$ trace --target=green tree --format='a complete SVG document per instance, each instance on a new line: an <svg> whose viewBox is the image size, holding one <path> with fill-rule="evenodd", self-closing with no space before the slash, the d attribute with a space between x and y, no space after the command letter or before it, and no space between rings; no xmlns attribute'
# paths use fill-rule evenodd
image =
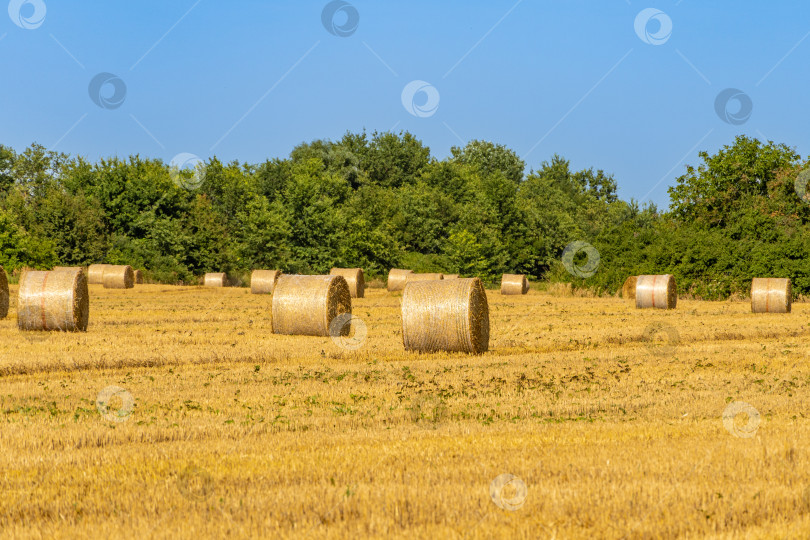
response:
<svg viewBox="0 0 810 540"><path fill-rule="evenodd" d="M458 273L464 276L479 277L483 277L488 280L494 277L489 270L489 266L484 254L483 246L479 243L474 235L465 229L452 232L444 246L444 251L449 265L449 269Z"/></svg>
<svg viewBox="0 0 810 540"><path fill-rule="evenodd" d="M361 165L368 175L369 181L377 185L394 188L414 183L420 173L430 162L430 150L411 134L406 132L398 134L387 132L382 133L374 132L367 150L362 157Z"/></svg>
<svg viewBox="0 0 810 540"><path fill-rule="evenodd" d="M724 227L729 224L729 217L745 198L752 195L767 196L769 184L778 178L780 172L796 166L801 156L784 144L764 143L740 134L731 146L726 145L713 156L704 151L698 153L703 163L696 168L689 165L685 174L678 177L676 185L669 189L672 212L680 219L687 221L699 221L707 225Z"/></svg>
<svg viewBox="0 0 810 540"><path fill-rule="evenodd" d="M499 172L508 179L515 183L521 182L524 176L525 162L519 158L515 152L502 145L486 141L472 140L463 148L455 147L451 148L452 161L471 166L478 169L482 175L487 176Z"/></svg>
<svg viewBox="0 0 810 540"><path fill-rule="evenodd" d="M288 213L282 204L278 201L271 203L263 197L255 196L248 203L238 217L242 225L237 234L238 244L239 266L245 270L253 268L284 268L290 257L289 241L291 234Z"/></svg>
<svg viewBox="0 0 810 540"><path fill-rule="evenodd" d="M7 193L14 184L15 183L14 168L14 164L16 160L16 154L13 149L2 145L0 145L0 197Z"/></svg>
<svg viewBox="0 0 810 540"><path fill-rule="evenodd" d="M395 217L394 226L399 232L402 244L405 249L419 252L425 254L436 254L441 252L441 246L448 233L448 228L459 219L456 207L451 198L444 194L440 189L428 186L425 182L420 181L415 184L405 185L396 190L399 203L399 211Z"/></svg>
<svg viewBox="0 0 810 540"><path fill-rule="evenodd" d="M327 272L337 257L341 240L346 233L347 222L345 212L341 208L349 197L351 189L347 181L339 176L325 171L323 163L320 159L313 158L293 166L292 178L286 187L283 197L283 205L289 213L290 239L292 255L289 264L292 270L300 272Z"/></svg>

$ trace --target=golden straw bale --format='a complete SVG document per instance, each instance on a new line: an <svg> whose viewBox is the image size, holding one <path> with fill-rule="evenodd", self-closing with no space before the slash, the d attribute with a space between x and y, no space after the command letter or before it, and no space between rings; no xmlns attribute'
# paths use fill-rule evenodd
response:
<svg viewBox="0 0 810 540"><path fill-rule="evenodd" d="M301 275L285 275L279 277L275 287L272 299L272 324L274 334L325 336L330 336L330 325L335 318L344 313L351 315L352 309L351 297L348 284L343 276ZM337 330L338 335L348 335L352 326L343 324Z"/></svg>
<svg viewBox="0 0 810 540"><path fill-rule="evenodd" d="M281 272L277 270L253 270L251 277L251 294L272 294L276 283L281 274Z"/></svg>
<svg viewBox="0 0 810 540"><path fill-rule="evenodd" d="M135 284L143 284L144 282L143 271L139 269L138 270L134 270L134 274Z"/></svg>
<svg viewBox="0 0 810 540"><path fill-rule="evenodd" d="M394 269L389 270L387 285L388 291L400 291L404 289L406 282L407 276L413 273L413 270L401 269Z"/></svg>
<svg viewBox="0 0 810 540"><path fill-rule="evenodd" d="M204 277L204 287L228 287L228 279L227 274L223 273L206 273Z"/></svg>
<svg viewBox="0 0 810 540"><path fill-rule="evenodd" d="M753 278L751 288L751 305L753 313L790 313L792 305L792 287L790 278Z"/></svg>
<svg viewBox="0 0 810 540"><path fill-rule="evenodd" d="M445 276L441 273L411 273L406 276L406 285L411 282L430 281L443 280Z"/></svg>
<svg viewBox="0 0 810 540"><path fill-rule="evenodd" d="M635 299L636 295L636 288L637 276L628 276L623 284L621 291L621 297L629 299Z"/></svg>
<svg viewBox="0 0 810 540"><path fill-rule="evenodd" d="M443 277L444 280L458 279L459 278L459 274L444 274Z"/></svg>
<svg viewBox="0 0 810 540"><path fill-rule="evenodd" d="M342 268L332 268L330 271L330 275L339 275L346 279L350 292L352 298L364 298L365 283L363 270L359 268L344 269Z"/></svg>
<svg viewBox="0 0 810 540"><path fill-rule="evenodd" d="M42 271L31 271L25 273L24 279L20 283L18 297L18 329L25 331L86 331L89 319L89 297L86 276L82 270Z"/></svg>
<svg viewBox="0 0 810 540"><path fill-rule="evenodd" d="M636 297L636 308L643 308L674 309L677 303L677 290L674 276L668 274L666 275L643 275L637 276L635 291Z"/></svg>
<svg viewBox="0 0 810 540"><path fill-rule="evenodd" d="M108 265L104 270L102 283L105 289L130 289L134 287L135 283L135 277L133 268L128 265Z"/></svg>
<svg viewBox="0 0 810 540"><path fill-rule="evenodd" d="M402 296L402 330L404 349L411 351L430 352L441 351L479 354L488 350L489 336L489 320L488 303L483 285L479 277L450 280L434 280L408 283Z"/></svg>
<svg viewBox="0 0 810 540"><path fill-rule="evenodd" d="M88 267L87 274L87 280L88 284L103 284L103 276L105 268L112 265L104 264L93 264Z"/></svg>
<svg viewBox="0 0 810 540"><path fill-rule="evenodd" d="M0 265L0 319L3 319L8 316L10 299L9 287L7 274L4 268Z"/></svg>
<svg viewBox="0 0 810 540"><path fill-rule="evenodd" d="M509 274L503 274L501 286L501 295L522 295L527 293L529 289L529 282L525 275Z"/></svg>

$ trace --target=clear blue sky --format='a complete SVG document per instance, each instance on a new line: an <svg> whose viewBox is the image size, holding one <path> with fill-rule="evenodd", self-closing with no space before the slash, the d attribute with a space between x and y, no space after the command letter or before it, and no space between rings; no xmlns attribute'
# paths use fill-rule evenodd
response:
<svg viewBox="0 0 810 540"><path fill-rule="evenodd" d="M555 152L572 161L574 168L596 167L616 175L622 198L645 199L667 207L667 188L701 150L715 151L739 133L790 144L803 155L810 153L810 99L807 94L810 57L810 2L668 0L651 3L645 0L405 2L354 0L335 12L330 33L322 22L326 1L192 0L85 1L51 0L11 0L8 16L0 10L0 104L0 142L20 150L35 141L57 150L90 158L136 154L168 160L181 153L251 162L286 156L297 143L320 138L339 138L345 131L406 130L416 134L441 159L452 147L475 138L506 144L535 168ZM734 124L722 120L716 112L715 99L726 88L740 89L751 102L750 115ZM113 84L100 84L102 98L112 100L109 110L99 106L89 96L90 81L99 73L114 73L126 86L126 93L116 96ZM403 106L402 90L415 79L431 85L414 95ZM732 99L726 109L733 120L742 102Z"/></svg>

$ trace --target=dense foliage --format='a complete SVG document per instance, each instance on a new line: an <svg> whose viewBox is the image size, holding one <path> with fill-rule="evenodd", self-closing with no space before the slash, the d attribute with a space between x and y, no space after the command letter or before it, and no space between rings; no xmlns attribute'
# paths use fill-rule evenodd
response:
<svg viewBox="0 0 810 540"><path fill-rule="evenodd" d="M135 156L92 163L33 145L21 153L0 145L0 264L8 268L90 264L96 262L125 263L147 269L152 279L167 282L187 281L206 271L224 271L238 275L258 267L305 273L327 272L331 266L362 266L370 276L384 276L390 266L479 276L494 282L504 272L526 273L536 278L571 281L580 286L613 292L628 274L672 272L678 277L680 288L710 299L742 291L752 275L790 275L798 292L810 292L810 274L804 267L810 253L810 210L793 187L803 167L799 156L788 147L741 137L715 155L701 154L702 165L688 168L670 191L672 203L669 213L618 199L616 181L602 170L572 171L568 161L556 155L527 173L524 162L508 147L474 140L442 161L431 157L429 149L409 133L348 134L338 141L319 140L297 146L287 159L272 159L260 164L223 163L214 157L195 170L174 170L161 161ZM578 272L576 268L589 268L585 249L560 262L565 247L576 241L592 244L600 256L595 272Z"/></svg>

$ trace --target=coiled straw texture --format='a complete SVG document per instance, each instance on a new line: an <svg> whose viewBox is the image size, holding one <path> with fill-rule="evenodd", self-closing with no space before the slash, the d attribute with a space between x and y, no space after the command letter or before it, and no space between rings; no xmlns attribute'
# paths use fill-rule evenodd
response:
<svg viewBox="0 0 810 540"><path fill-rule="evenodd" d="M0 265L0 319L7 317L9 310L10 296L8 280L8 276L4 268Z"/></svg>
<svg viewBox="0 0 810 540"><path fill-rule="evenodd" d="M134 288L135 282L135 274L133 268L128 265L109 265L104 269L102 283L105 289L129 289Z"/></svg>
<svg viewBox="0 0 810 540"><path fill-rule="evenodd" d="M352 310L351 295L345 278L337 276L283 275L277 281L272 300L272 316L273 332L277 334L323 336L330 336L330 325L336 317L344 313L351 314ZM336 334L345 335L350 334L351 326L343 324L337 329Z"/></svg>
<svg viewBox="0 0 810 540"><path fill-rule="evenodd" d="M105 268L111 265L106 264L93 264L88 267L87 274L87 280L89 284L94 284L103 285L103 276Z"/></svg>
<svg viewBox="0 0 810 540"><path fill-rule="evenodd" d="M251 294L272 294L274 290L277 281L281 274L281 272L277 270L254 270L251 275Z"/></svg>
<svg viewBox="0 0 810 540"><path fill-rule="evenodd" d="M525 275L509 274L503 274L501 286L501 295L522 295L527 293L529 289L529 282Z"/></svg>
<svg viewBox="0 0 810 540"><path fill-rule="evenodd" d="M86 275L80 270L60 270L58 271L28 271L20 284L18 296L18 329L25 331L86 331L89 320L89 298Z"/></svg>
<svg viewBox="0 0 810 540"><path fill-rule="evenodd" d="M674 276L668 275L641 275L637 277L635 290L636 298L636 308L675 309L677 302L677 290Z"/></svg>
<svg viewBox="0 0 810 540"><path fill-rule="evenodd" d="M389 270L387 285L388 291L400 291L404 289L408 275L412 274L413 270L403 269L394 269Z"/></svg>
<svg viewBox="0 0 810 540"><path fill-rule="evenodd" d="M206 273L204 276L204 287L226 287L228 283L228 279L226 273Z"/></svg>
<svg viewBox="0 0 810 540"><path fill-rule="evenodd" d="M365 283L363 270L359 268L343 269L345 268L332 268L330 271L330 275L339 275L346 279L350 292L352 298L364 298Z"/></svg>
<svg viewBox="0 0 810 540"><path fill-rule="evenodd" d="M444 280L444 275L441 273L411 273L406 276L406 285L411 282L430 281Z"/></svg>
<svg viewBox="0 0 810 540"><path fill-rule="evenodd" d="M792 287L790 278L753 278L751 288L751 305L753 313L790 313L792 305Z"/></svg>
<svg viewBox="0 0 810 540"><path fill-rule="evenodd" d="M637 276L629 276L624 282L622 287L621 294L623 298L631 299L635 299L636 295L636 288Z"/></svg>
<svg viewBox="0 0 810 540"><path fill-rule="evenodd" d="M407 283L402 298L402 327L403 343L406 350L424 352L462 352L476 354L482 353L488 350L489 336L489 317L488 304L484 288L479 278L466 278L453 280L435 280Z"/></svg>

